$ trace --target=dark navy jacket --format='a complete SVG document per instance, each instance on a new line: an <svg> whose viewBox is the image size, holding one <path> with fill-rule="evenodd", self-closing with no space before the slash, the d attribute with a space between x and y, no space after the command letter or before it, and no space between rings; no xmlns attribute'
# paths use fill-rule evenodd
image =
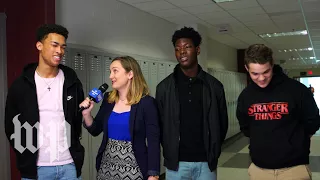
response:
<svg viewBox="0 0 320 180"><path fill-rule="evenodd" d="M141 98L140 102L131 106L129 125L130 129L131 140L135 157L145 180L151 175L160 175L160 130L158 117L158 113L156 103L154 98L150 96L146 96ZM114 107L115 103L110 104L107 100L108 96L107 92L92 125L88 127L84 124L85 127L91 135L98 136L102 131L107 132L107 125L109 117ZM105 133L100 147L96 159L96 167L97 171L99 170L103 154L105 150L107 143L109 134ZM106 130L103 129L105 126Z"/></svg>

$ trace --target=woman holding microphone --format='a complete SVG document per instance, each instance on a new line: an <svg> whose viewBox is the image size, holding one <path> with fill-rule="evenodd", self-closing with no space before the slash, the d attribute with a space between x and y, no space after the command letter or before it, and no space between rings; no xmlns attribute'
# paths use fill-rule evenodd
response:
<svg viewBox="0 0 320 180"><path fill-rule="evenodd" d="M158 180L160 172L160 132L158 114L155 99L149 95L149 91L140 67L136 60L128 56L123 57L118 57L113 60L110 66L110 76L113 90L105 94L103 101L95 118L90 115L94 104L88 97L78 106L87 108L81 112L84 119L83 125L91 135L96 136L103 132L103 139L96 158L97 180L120 180L124 179L137 180Z"/></svg>

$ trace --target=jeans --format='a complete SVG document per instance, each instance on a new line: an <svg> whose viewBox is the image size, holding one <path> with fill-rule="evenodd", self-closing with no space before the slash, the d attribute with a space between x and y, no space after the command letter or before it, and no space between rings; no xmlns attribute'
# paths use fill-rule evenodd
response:
<svg viewBox="0 0 320 180"><path fill-rule="evenodd" d="M74 163L70 163L70 164L55 166L38 166L38 180L81 180L81 177L77 178L76 168L75 167ZM32 180L34 179L22 178L22 180Z"/></svg>
<svg viewBox="0 0 320 180"><path fill-rule="evenodd" d="M217 180L217 174L216 170L212 172L210 170L207 162L179 162L179 166L178 171L174 171L167 169L166 170L166 180Z"/></svg>

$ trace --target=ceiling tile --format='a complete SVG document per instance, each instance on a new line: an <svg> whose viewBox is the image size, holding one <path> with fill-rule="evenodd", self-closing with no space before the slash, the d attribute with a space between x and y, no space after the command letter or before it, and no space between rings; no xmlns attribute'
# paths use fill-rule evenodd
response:
<svg viewBox="0 0 320 180"><path fill-rule="evenodd" d="M213 4L215 3L211 0L165 0L168 2L176 6L181 7L186 7L195 6L207 4Z"/></svg>
<svg viewBox="0 0 320 180"><path fill-rule="evenodd" d="M318 21L320 16L320 12L319 11L317 12L305 12L306 20L309 21Z"/></svg>
<svg viewBox="0 0 320 180"><path fill-rule="evenodd" d="M320 41L314 41L311 43L315 46L320 46Z"/></svg>
<svg viewBox="0 0 320 180"><path fill-rule="evenodd" d="M210 37L215 40L216 40L220 42L242 42L240 41L237 39L236 39L233 37L227 34L217 34L216 31L210 31L209 36Z"/></svg>
<svg viewBox="0 0 320 180"><path fill-rule="evenodd" d="M267 20L261 21L258 20L256 21L243 22L245 25L249 27L254 26L274 26L274 24L271 20Z"/></svg>
<svg viewBox="0 0 320 180"><path fill-rule="evenodd" d="M176 8L177 9L171 9L156 11L150 12L151 14L161 17L171 17L178 16L187 15L188 13L180 9Z"/></svg>
<svg viewBox="0 0 320 180"><path fill-rule="evenodd" d="M236 9L227 11L232 15L236 17L239 16L247 16L252 15L265 14L265 12L259 5L258 7L254 7L242 9Z"/></svg>
<svg viewBox="0 0 320 180"><path fill-rule="evenodd" d="M284 37L278 37L268 38L264 38L265 40L266 41L280 49L290 49L310 47L310 42L308 36L286 36Z"/></svg>
<svg viewBox="0 0 320 180"><path fill-rule="evenodd" d="M205 21L213 25L224 24L230 24L240 22L234 18L217 18L213 19L209 19Z"/></svg>
<svg viewBox="0 0 320 180"><path fill-rule="evenodd" d="M320 36L316 37L313 37L311 36L312 41L320 41Z"/></svg>
<svg viewBox="0 0 320 180"><path fill-rule="evenodd" d="M277 27L279 27L279 32L286 32L295 31L302 30L306 30L305 23L303 22L294 22L290 21L292 22L284 22L278 23L276 22Z"/></svg>
<svg viewBox="0 0 320 180"><path fill-rule="evenodd" d="M214 28L212 27L214 26L200 19L198 19L194 21L196 23L204 26L210 29L210 28Z"/></svg>
<svg viewBox="0 0 320 180"><path fill-rule="evenodd" d="M310 29L309 31L311 36L318 36L316 37L320 36L320 29Z"/></svg>
<svg viewBox="0 0 320 180"><path fill-rule="evenodd" d="M188 7L183 7L182 9L192 14L196 14L209 13L215 12L224 11L224 10L220 8L220 7L213 3L204 5Z"/></svg>
<svg viewBox="0 0 320 180"><path fill-rule="evenodd" d="M242 33L234 33L231 35L239 39L244 40L242 39L252 38L250 39L254 38L252 39L259 38L255 33L251 32L244 32Z"/></svg>
<svg viewBox="0 0 320 180"><path fill-rule="evenodd" d="M290 13L280 14L276 15L274 12L274 14L270 13L272 14L269 14L271 19L275 21L283 22L284 21L293 21L299 19L297 20L301 20L304 21L303 14L300 12L293 12L295 13Z"/></svg>
<svg viewBox="0 0 320 180"><path fill-rule="evenodd" d="M237 33L246 32L250 32L252 31L245 26L243 25L238 25L235 23L231 23L229 24L231 27L231 32Z"/></svg>
<svg viewBox="0 0 320 180"><path fill-rule="evenodd" d="M207 20L212 19L227 18L231 18L231 15L229 14L225 11L221 11L219 12L215 12L207 13L197 14L196 16L200 18L200 19Z"/></svg>
<svg viewBox="0 0 320 180"><path fill-rule="evenodd" d="M248 48L249 44L243 43L240 41L238 42L224 42L225 44L231 47L238 49L244 49Z"/></svg>
<svg viewBox="0 0 320 180"><path fill-rule="evenodd" d="M125 3L132 4L144 2L159 1L157 0L118 0Z"/></svg>
<svg viewBox="0 0 320 180"><path fill-rule="evenodd" d="M238 0L240 1L236 1L228 2L218 3L219 6L227 10L238 9L243 9L252 7L256 7L259 6L259 5L256 0Z"/></svg>
<svg viewBox="0 0 320 180"><path fill-rule="evenodd" d="M279 4L290 3L294 3L297 1L295 0L257 0L259 4L264 6L265 5L272 5Z"/></svg>
<svg viewBox="0 0 320 180"><path fill-rule="evenodd" d="M259 21L261 22L266 21L270 22L270 19L268 15L266 14L260 14L258 15L250 15L240 16L236 16L236 20L237 19L242 22L244 23L249 22L255 22Z"/></svg>
<svg viewBox="0 0 320 180"><path fill-rule="evenodd" d="M183 16L167 17L163 18L171 22L181 25L189 24L197 22L199 19L192 15L183 15Z"/></svg>
<svg viewBox="0 0 320 180"><path fill-rule="evenodd" d="M146 11L155 11L168 9L172 9L176 8L176 7L169 3L165 1L153 1L149 2L146 2L134 4L131 5L139 9Z"/></svg>
<svg viewBox="0 0 320 180"><path fill-rule="evenodd" d="M267 25L253 26L249 26L248 28L255 32L257 34L261 34L270 33L279 32L279 30L276 26L272 24L267 24L269 25L265 24Z"/></svg>
<svg viewBox="0 0 320 180"><path fill-rule="evenodd" d="M298 2L293 2L295 3L287 3L272 5L267 5L262 7L266 10L267 13L269 13L283 12L290 11L288 12L292 11L296 11L301 10L299 5Z"/></svg>
<svg viewBox="0 0 320 180"><path fill-rule="evenodd" d="M320 20L316 21L314 21L306 23L308 24L308 28L311 29L320 29Z"/></svg>
<svg viewBox="0 0 320 180"><path fill-rule="evenodd" d="M247 32L243 33L235 33L231 35L236 38L241 40L242 41L247 43L248 44L264 44L265 42L264 40L259 37L255 34L251 32Z"/></svg>
<svg viewBox="0 0 320 180"><path fill-rule="evenodd" d="M305 0L300 1L302 2L302 6L304 10L304 12L315 12L319 11L320 3L320 1L318 0L311 0L307 1Z"/></svg>

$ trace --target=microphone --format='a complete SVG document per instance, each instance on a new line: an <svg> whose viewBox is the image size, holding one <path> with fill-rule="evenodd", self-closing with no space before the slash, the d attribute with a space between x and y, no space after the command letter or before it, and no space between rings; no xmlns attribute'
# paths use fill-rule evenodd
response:
<svg viewBox="0 0 320 180"><path fill-rule="evenodd" d="M90 100L96 102L94 103L99 103L103 98L103 96L104 92L108 89L108 85L105 83L103 84L97 89L98 88L93 88L89 93L88 95ZM79 112L83 111L85 109L89 107L81 107L79 110Z"/></svg>

